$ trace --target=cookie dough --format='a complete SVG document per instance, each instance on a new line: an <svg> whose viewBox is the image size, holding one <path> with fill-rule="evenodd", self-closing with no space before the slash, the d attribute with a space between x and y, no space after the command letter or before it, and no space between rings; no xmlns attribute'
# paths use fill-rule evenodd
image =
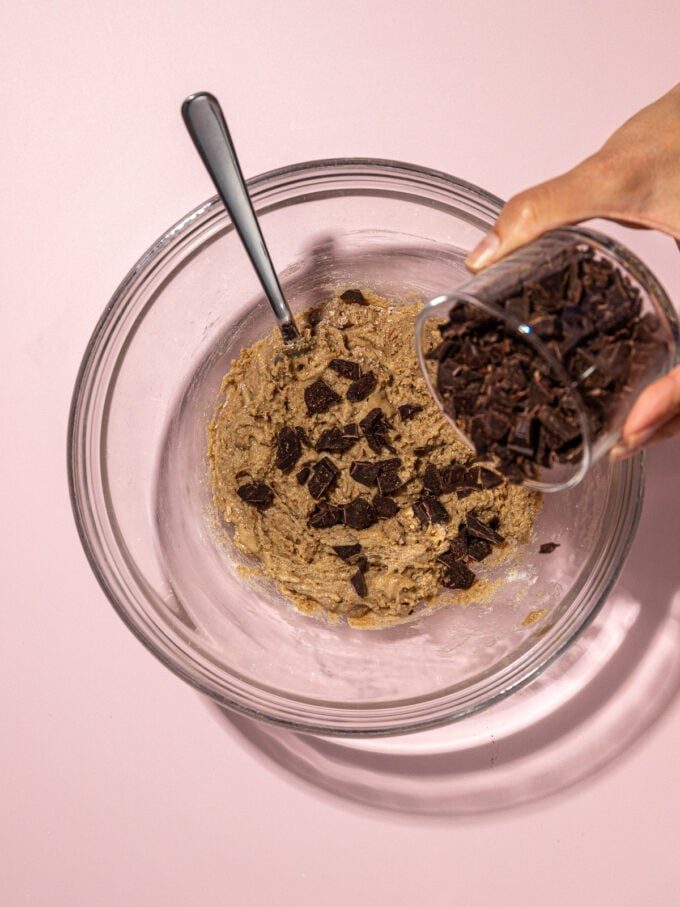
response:
<svg viewBox="0 0 680 907"><path fill-rule="evenodd" d="M419 304L397 306L366 291L349 290L298 317L305 345L295 356L285 352L278 330L241 352L224 378L216 411L207 431L211 480L217 512L233 528L235 545L258 561L259 567L302 612L338 619L345 615L354 626L376 626L407 618L421 604L433 602L444 584L459 591L447 593L447 601L457 601L474 582L479 560L500 558L528 538L541 496L474 465L470 450L461 443L427 391L417 363L413 338Z"/></svg>

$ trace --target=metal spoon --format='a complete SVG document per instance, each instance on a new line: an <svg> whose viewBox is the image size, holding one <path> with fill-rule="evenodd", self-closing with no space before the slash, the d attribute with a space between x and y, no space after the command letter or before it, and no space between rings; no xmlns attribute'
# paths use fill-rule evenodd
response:
<svg viewBox="0 0 680 907"><path fill-rule="evenodd" d="M216 98L208 92L200 92L186 98L182 106L182 115L187 129L206 168L231 218L254 268L286 342L294 341L300 336L289 307L283 294L247 191L236 153L222 110Z"/></svg>

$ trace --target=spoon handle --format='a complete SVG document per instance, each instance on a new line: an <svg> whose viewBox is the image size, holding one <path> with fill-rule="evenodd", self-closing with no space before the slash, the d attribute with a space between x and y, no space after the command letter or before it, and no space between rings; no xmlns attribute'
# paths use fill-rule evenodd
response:
<svg viewBox="0 0 680 907"><path fill-rule="evenodd" d="M187 129L206 168L234 224L274 312L285 339L294 339L298 334L292 314L284 297L255 214L222 110L216 98L207 92L202 92L187 97L182 106L182 115Z"/></svg>

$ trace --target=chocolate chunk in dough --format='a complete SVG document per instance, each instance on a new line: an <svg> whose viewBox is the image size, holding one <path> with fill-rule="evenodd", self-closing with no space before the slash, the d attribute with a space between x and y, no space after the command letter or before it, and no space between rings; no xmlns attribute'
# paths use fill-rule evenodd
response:
<svg viewBox="0 0 680 907"><path fill-rule="evenodd" d="M478 480L478 469L472 468L466 469L460 479L456 488L457 498L462 499L477 491L481 490L481 486Z"/></svg>
<svg viewBox="0 0 680 907"><path fill-rule="evenodd" d="M466 471L465 467L459 464L453 463L439 470L440 487L442 495L454 492L463 482L465 477Z"/></svg>
<svg viewBox="0 0 680 907"><path fill-rule="evenodd" d="M323 430L316 443L315 448L318 451L338 452L342 453L347 451L356 444L360 437L359 429L355 423L351 423L341 428L332 428Z"/></svg>
<svg viewBox="0 0 680 907"><path fill-rule="evenodd" d="M442 483L439 469L433 463L428 463L425 469L423 477L423 486L430 494L437 495L442 494Z"/></svg>
<svg viewBox="0 0 680 907"><path fill-rule="evenodd" d="M362 549L361 543L333 546L333 549L340 558L345 561L349 561L360 553Z"/></svg>
<svg viewBox="0 0 680 907"><path fill-rule="evenodd" d="M469 542L468 551L469 555L477 561L481 561L487 557L492 553L492 546L490 542L484 539L474 538Z"/></svg>
<svg viewBox="0 0 680 907"><path fill-rule="evenodd" d="M351 578L350 580L356 592L361 598L365 598L368 591L366 582L362 571L359 569Z"/></svg>
<svg viewBox="0 0 680 907"><path fill-rule="evenodd" d="M397 503L393 498L384 495L376 494L374 497L372 502L378 519L388 519L396 515L399 511L399 507Z"/></svg>
<svg viewBox="0 0 680 907"><path fill-rule="evenodd" d="M414 514L420 523L422 527L429 525L429 514L423 503L422 498L413 503L412 508Z"/></svg>
<svg viewBox="0 0 680 907"><path fill-rule="evenodd" d="M381 469L377 478L377 482L380 494L385 496L394 494L404 484L395 467L389 469Z"/></svg>
<svg viewBox="0 0 680 907"><path fill-rule="evenodd" d="M312 468L312 475L308 483L307 487L310 494L315 500L319 500L334 484L340 471L329 458L325 457L315 463Z"/></svg>
<svg viewBox="0 0 680 907"><path fill-rule="evenodd" d="M482 489L491 489L500 485L503 483L503 477L492 470L485 467L478 467L478 482Z"/></svg>
<svg viewBox="0 0 680 907"><path fill-rule="evenodd" d="M437 556L437 561L442 564L448 569L454 567L463 558L456 556L452 548L449 548Z"/></svg>
<svg viewBox="0 0 680 907"><path fill-rule="evenodd" d="M361 461L353 461L349 470L350 477L359 483L369 487L377 485L377 479L380 468L379 462Z"/></svg>
<svg viewBox="0 0 680 907"><path fill-rule="evenodd" d="M307 447L312 447L311 442L309 438L305 429L301 426L297 426L295 429L296 433L301 444Z"/></svg>
<svg viewBox="0 0 680 907"><path fill-rule="evenodd" d="M308 479L311 472L311 469L309 465L305 465L300 469L296 475L296 479L300 485L305 485Z"/></svg>
<svg viewBox="0 0 680 907"><path fill-rule="evenodd" d="M476 578L474 573L463 563L458 561L449 566L445 571L442 583L446 588L463 589L467 589L472 586Z"/></svg>
<svg viewBox="0 0 680 907"><path fill-rule="evenodd" d="M392 424L388 421L384 413L381 408L377 407L371 410L359 423L364 434L376 432L387 432L393 428Z"/></svg>
<svg viewBox="0 0 680 907"><path fill-rule="evenodd" d="M467 556L469 548L469 538L464 526L460 526L458 533L452 540L450 544L449 551L455 560L461 560Z"/></svg>
<svg viewBox="0 0 680 907"><path fill-rule="evenodd" d="M364 400L370 395L377 385L377 379L373 371L369 371L352 383L348 388L346 396L350 402L359 402Z"/></svg>
<svg viewBox="0 0 680 907"><path fill-rule="evenodd" d="M466 519L466 527L469 534L476 538L485 540L494 544L500 544L504 542L504 537L489 525L485 523L473 514L469 513Z"/></svg>
<svg viewBox="0 0 680 907"><path fill-rule="evenodd" d="M368 305L367 301L363 295L362 292L357 289L348 289L340 295L340 299L345 302L363 305Z"/></svg>
<svg viewBox="0 0 680 907"><path fill-rule="evenodd" d="M429 516L430 520L433 524L444 524L450 522L450 515L442 503L436 498L427 495L423 500Z"/></svg>
<svg viewBox="0 0 680 907"><path fill-rule="evenodd" d="M401 421L405 422L410 420L424 409L422 406L417 404L403 404L398 407L398 411Z"/></svg>
<svg viewBox="0 0 680 907"><path fill-rule="evenodd" d="M551 542L540 544L539 551L540 554L551 554L556 548L560 546L559 543Z"/></svg>
<svg viewBox="0 0 680 907"><path fill-rule="evenodd" d="M435 497L426 494L412 505L414 513L424 527L430 523L435 524L444 524L450 522L450 515L442 503Z"/></svg>
<svg viewBox="0 0 680 907"><path fill-rule="evenodd" d="M339 506L330 504L326 501L321 501L313 510L310 515L308 521L311 527L319 529L329 528L343 522L343 509Z"/></svg>
<svg viewBox="0 0 680 907"><path fill-rule="evenodd" d="M258 510L263 511L270 507L273 502L274 495L272 489L266 484L262 482L251 482L243 485L237 488L237 495L246 503L257 508Z"/></svg>
<svg viewBox="0 0 680 907"><path fill-rule="evenodd" d="M373 451L380 454L384 448L393 453L397 452L388 437L388 433L392 428L392 424L388 421L383 412L380 408L374 408L361 420L359 424L364 434L366 441Z"/></svg>
<svg viewBox="0 0 680 907"><path fill-rule="evenodd" d="M352 361L337 358L330 360L329 367L342 377L354 381L360 378L361 374L361 369L359 364Z"/></svg>
<svg viewBox="0 0 680 907"><path fill-rule="evenodd" d="M317 379L314 383L305 388L304 393L304 398L307 409L308 415L323 413L341 401L341 397L322 379Z"/></svg>
<svg viewBox="0 0 680 907"><path fill-rule="evenodd" d="M358 530L366 529L373 525L377 519L377 515L375 509L371 503L364 498L359 496L344 506L344 522L350 528Z"/></svg>
<svg viewBox="0 0 680 907"><path fill-rule="evenodd" d="M301 442L296 429L285 426L277 434L277 444L276 467L285 472L290 471L302 454Z"/></svg>

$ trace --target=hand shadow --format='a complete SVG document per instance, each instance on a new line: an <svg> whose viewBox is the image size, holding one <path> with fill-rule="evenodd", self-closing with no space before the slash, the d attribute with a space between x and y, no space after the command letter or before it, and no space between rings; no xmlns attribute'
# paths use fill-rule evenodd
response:
<svg viewBox="0 0 680 907"><path fill-rule="evenodd" d="M620 581L595 621L564 655L529 686L481 714L444 728L404 737L362 741L332 739L296 733L239 715L210 704L213 713L270 765L332 796L371 808L424 816L466 816L519 806L565 791L571 785L604 770L643 735L666 711L680 687L680 576L677 547L680 534L679 440L656 447L649 452L645 504L638 532Z"/></svg>

